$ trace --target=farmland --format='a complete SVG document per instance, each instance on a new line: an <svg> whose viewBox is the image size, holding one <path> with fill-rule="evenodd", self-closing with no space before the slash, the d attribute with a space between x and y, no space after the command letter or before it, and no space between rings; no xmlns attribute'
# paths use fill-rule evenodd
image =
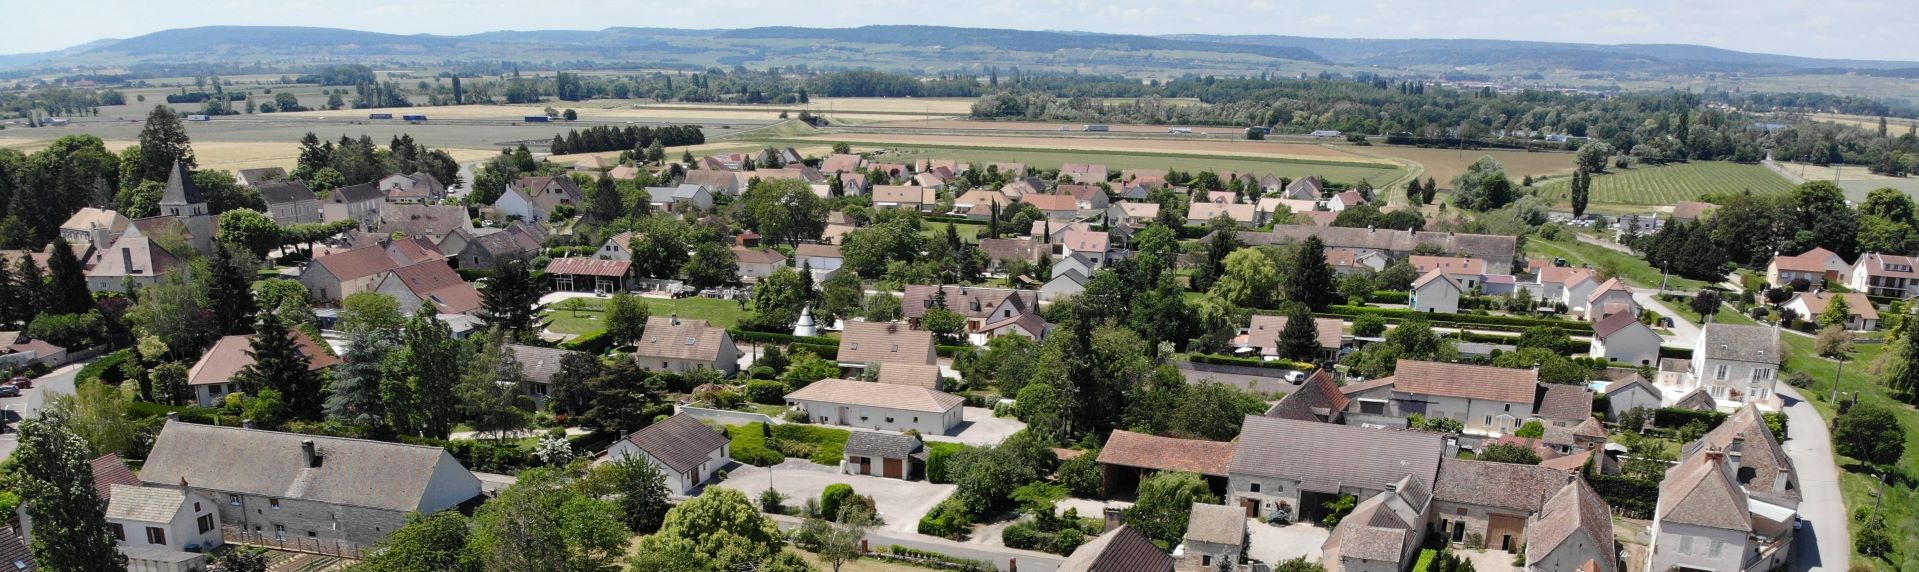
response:
<svg viewBox="0 0 1919 572"><path fill-rule="evenodd" d="M1706 195L1729 195L1749 190L1758 195L1786 193L1794 187L1792 183L1761 165L1718 162L1696 162L1683 164L1625 169L1594 177L1589 211L1608 214L1643 213L1657 206L1669 206L1681 201L1697 200ZM1559 208L1570 208L1570 182L1562 177L1541 187L1540 195Z"/></svg>
<svg viewBox="0 0 1919 572"><path fill-rule="evenodd" d="M1573 169L1573 157L1571 153L1498 150L1467 150L1375 145L1366 147L1342 146L1337 148L1359 154L1409 161L1420 165L1424 168L1419 177L1433 179L1443 186L1449 186L1452 179L1463 173L1468 166L1483 157L1491 157L1504 166L1508 174L1515 179L1570 174Z"/></svg>

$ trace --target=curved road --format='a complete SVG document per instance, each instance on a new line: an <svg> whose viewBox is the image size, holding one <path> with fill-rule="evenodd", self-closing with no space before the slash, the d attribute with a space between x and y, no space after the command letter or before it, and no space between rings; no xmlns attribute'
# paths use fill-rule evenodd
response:
<svg viewBox="0 0 1919 572"><path fill-rule="evenodd" d="M1777 390L1786 402L1785 410L1789 419L1789 440L1782 445L1797 470L1802 497L1799 507L1800 515L1805 524L1795 541L1792 570L1796 572L1814 570L1845 570L1850 566L1851 542L1847 512L1839 485L1839 470L1836 465L1829 432L1824 419L1810 403L1801 398L1794 388L1781 384Z"/></svg>

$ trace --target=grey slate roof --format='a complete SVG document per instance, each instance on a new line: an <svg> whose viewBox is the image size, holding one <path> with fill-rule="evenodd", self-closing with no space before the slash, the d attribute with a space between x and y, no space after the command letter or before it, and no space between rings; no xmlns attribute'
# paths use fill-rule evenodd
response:
<svg viewBox="0 0 1919 572"><path fill-rule="evenodd" d="M1371 428L1251 415L1246 418L1229 469L1230 473L1282 478L1298 480L1301 488L1316 492L1337 493L1342 485L1381 490L1410 474L1423 482L1432 482L1436 475L1444 447L1443 434Z"/></svg>
<svg viewBox="0 0 1919 572"><path fill-rule="evenodd" d="M371 182L337 188L329 196L329 201L338 204L383 200L385 195L380 191L375 183Z"/></svg>
<svg viewBox="0 0 1919 572"><path fill-rule="evenodd" d="M863 457L903 459L909 457L923 446L919 440L907 435L861 431L853 431L845 443L844 450L846 455Z"/></svg>
<svg viewBox="0 0 1919 572"><path fill-rule="evenodd" d="M1567 482L1568 474L1564 471L1531 465L1457 459L1447 459L1441 462L1434 494L1437 500L1456 503L1500 508L1517 511L1537 511Z"/></svg>
<svg viewBox="0 0 1919 572"><path fill-rule="evenodd" d="M1585 419L1591 415L1594 398L1593 392L1584 386L1561 384L1541 384L1537 391L1534 413L1546 419L1563 420Z"/></svg>
<svg viewBox="0 0 1919 572"><path fill-rule="evenodd" d="M190 204L206 202L201 190L193 182L188 171L183 164L176 160L171 170L159 204Z"/></svg>
<svg viewBox="0 0 1919 572"><path fill-rule="evenodd" d="M1193 503L1184 540L1235 546L1244 544L1247 528L1247 517L1242 507L1213 504Z"/></svg>
<svg viewBox="0 0 1919 572"><path fill-rule="evenodd" d="M177 488L156 486L148 487L121 485L112 485L112 495L106 510L106 517L112 519L121 519L147 523L170 523L186 500L186 496L183 490Z"/></svg>
<svg viewBox="0 0 1919 572"><path fill-rule="evenodd" d="M1668 470L1660 485L1659 520L1737 531L1751 531L1751 525L1747 494L1733 479L1724 461L1709 454L1697 454L1686 458L1678 465Z"/></svg>
<svg viewBox="0 0 1919 572"><path fill-rule="evenodd" d="M1693 456L1710 447L1739 455L1739 471L1735 478L1751 496L1759 497L1763 500L1780 499L1795 503L1801 500L1802 496L1793 462L1773 435L1755 405L1747 404L1701 438L1684 446L1681 456ZM1782 489L1780 479L1785 479Z"/></svg>
<svg viewBox="0 0 1919 572"><path fill-rule="evenodd" d="M441 463L449 463L466 475L462 487L470 486L472 494L479 495L479 482L442 448L362 440L173 422L168 422L162 429L139 476L145 483L172 486L186 482L188 486L222 491L397 511L436 510L443 507L423 507L431 480ZM323 459L319 468L307 468L302 447L303 440L312 440Z"/></svg>
<svg viewBox="0 0 1919 572"><path fill-rule="evenodd" d="M1703 328L1701 344L1697 348L1704 351L1706 359L1717 360L1728 360L1777 364L1782 356L1778 333L1768 326L1733 325L1721 323L1709 323Z"/></svg>
<svg viewBox="0 0 1919 572"><path fill-rule="evenodd" d="M1572 547L1590 555L1599 572L1614 572L1618 569L1614 549L1614 531L1609 504L1582 479L1576 479L1562 487L1543 507L1526 532L1527 560L1529 565L1536 564L1557 549L1572 543Z"/></svg>
<svg viewBox="0 0 1919 572"><path fill-rule="evenodd" d="M689 415L678 414L628 435L625 439L677 472L687 472L708 460L710 454L730 442L727 437L699 422Z"/></svg>
<svg viewBox="0 0 1919 572"><path fill-rule="evenodd" d="M566 355L582 353L566 350L516 344L506 344L506 348L522 366L522 370L528 380L541 383L551 383L553 377L561 371L561 362Z"/></svg>
<svg viewBox="0 0 1919 572"><path fill-rule="evenodd" d="M317 196L303 183L297 180L280 180L261 184L256 187L260 192L265 203L270 205L294 203L312 200L317 201Z"/></svg>

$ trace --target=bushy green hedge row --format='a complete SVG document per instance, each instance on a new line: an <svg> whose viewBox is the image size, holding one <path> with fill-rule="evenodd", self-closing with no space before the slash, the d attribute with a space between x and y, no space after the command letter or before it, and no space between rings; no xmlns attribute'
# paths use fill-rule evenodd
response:
<svg viewBox="0 0 1919 572"><path fill-rule="evenodd" d="M939 504L920 519L917 528L918 533L947 538L955 538L960 536L971 528L971 521L962 505L956 500L949 498Z"/></svg>
<svg viewBox="0 0 1919 572"><path fill-rule="evenodd" d="M788 345L789 352L800 350L805 350L823 359L836 361L838 357L838 346L809 343L794 343Z"/></svg>
<svg viewBox="0 0 1919 572"><path fill-rule="evenodd" d="M929 442L924 443L928 452L926 466L926 479L930 482L949 485L952 481L947 473L946 469L951 457L966 448L965 444L950 442Z"/></svg>
<svg viewBox="0 0 1919 572"><path fill-rule="evenodd" d="M725 427L730 440L731 458L745 464L764 467L776 465L784 460L784 455L771 449L766 442L762 423L753 423L745 425Z"/></svg>
<svg viewBox="0 0 1919 572"><path fill-rule="evenodd" d="M127 360L131 359L134 351L130 348L116 351L83 367L77 374L76 382L102 381L110 385L117 385L125 379L121 367Z"/></svg>
<svg viewBox="0 0 1919 572"><path fill-rule="evenodd" d="M736 327L729 329L729 332L736 341L748 341L752 342L786 344L803 343L838 346L839 340L835 338L822 336L798 336L787 334L771 332L750 331Z"/></svg>
<svg viewBox="0 0 1919 572"><path fill-rule="evenodd" d="M1703 423L1709 431L1718 426L1730 415L1715 411L1701 411L1679 408L1667 407L1658 409L1653 412L1653 426L1665 429L1678 429L1696 421Z"/></svg>
<svg viewBox="0 0 1919 572"><path fill-rule="evenodd" d="M1538 326L1558 327L1572 335L1592 334L1591 323L1571 320L1553 320L1512 316L1430 313L1407 309L1362 307L1335 305L1318 315L1330 317L1350 318L1365 314L1377 315L1390 321L1410 319L1422 319L1437 324L1468 325L1478 327L1491 326L1522 329ZM1277 310L1260 310L1261 314L1280 315Z"/></svg>
<svg viewBox="0 0 1919 572"><path fill-rule="evenodd" d="M1220 365L1242 366L1272 369L1300 370L1309 371L1317 367L1312 364L1283 359L1269 360L1214 354L1191 353L1186 355L1187 359L1193 362Z"/></svg>
<svg viewBox="0 0 1919 572"><path fill-rule="evenodd" d="M1622 512L1628 518L1649 518L1657 506L1659 491L1659 482L1621 476L1605 475L1590 471L1584 476L1588 483L1614 508Z"/></svg>
<svg viewBox="0 0 1919 572"><path fill-rule="evenodd" d="M1402 291L1379 290L1371 293L1367 298L1368 302L1377 303L1406 304L1410 299L1410 292Z"/></svg>
<svg viewBox="0 0 1919 572"><path fill-rule="evenodd" d="M560 349L579 351L599 355L611 348L612 341L603 330L580 336L559 344Z"/></svg>

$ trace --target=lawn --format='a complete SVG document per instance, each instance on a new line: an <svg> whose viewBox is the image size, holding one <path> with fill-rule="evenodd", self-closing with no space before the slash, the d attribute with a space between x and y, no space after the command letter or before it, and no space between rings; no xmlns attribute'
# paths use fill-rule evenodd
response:
<svg viewBox="0 0 1919 572"><path fill-rule="evenodd" d="M1527 238L1526 245L1530 253L1537 256L1565 258L1570 264L1590 266L1611 277L1617 277L1635 286L1649 288L1658 288L1661 284L1661 272L1639 257L1603 247L1581 242L1569 236L1556 240L1547 240L1535 234ZM1665 280L1666 289L1687 292L1695 292L1706 286L1706 282L1671 275Z"/></svg>
<svg viewBox="0 0 1919 572"><path fill-rule="evenodd" d="M1696 200L1706 195L1732 195L1748 189L1757 195L1784 194L1794 187L1789 181L1762 165L1721 162L1695 162L1691 163L1624 169L1594 176L1589 211L1615 214L1644 213L1658 206L1669 206L1681 201ZM1539 188L1540 196L1561 208L1570 208L1570 184L1568 178L1557 178Z"/></svg>
<svg viewBox="0 0 1919 572"><path fill-rule="evenodd" d="M1169 169L1193 172L1207 170L1267 173L1294 178L1316 175L1333 182L1354 183L1364 179L1377 186L1385 186L1400 180L1408 171L1395 165L1361 162L1369 160L1355 157L1356 161L1238 157L1192 153L1158 152L1131 152L1107 150L1067 150L1042 148L862 143L854 141L852 146L859 151L886 150L872 160L880 162L907 163L926 158L949 159L978 163L1017 162L1041 169L1054 169L1065 163L1089 163L1104 164L1110 169ZM768 143L787 144L818 144L822 139L774 139ZM981 137L982 142L990 143L993 138Z"/></svg>
<svg viewBox="0 0 1919 572"><path fill-rule="evenodd" d="M715 326L731 328L748 316L749 311L742 308L737 301L706 298L665 299L648 297L644 299L652 316L664 316L677 313L681 318L707 320ZM581 335L602 331L604 327L602 323L604 299L596 298L577 298L587 304L577 312L565 309L559 304L550 305L546 315L552 322L547 329L557 333Z"/></svg>
<svg viewBox="0 0 1919 572"><path fill-rule="evenodd" d="M1919 496L1913 491L1910 480L1886 487L1885 499L1874 499L1877 481L1862 466L1850 458L1839 456L1836 460L1842 470L1841 489L1850 512L1862 507L1869 509L1877 502L1890 530L1900 531L1892 535L1894 550L1893 560L1871 559L1855 554L1855 562L1870 562L1880 570L1897 570L1900 557L1919 555L1919 536L1909 532L1919 529ZM1861 344L1857 346L1851 361L1845 364L1840 390L1849 393L1858 393L1861 403L1877 403L1891 408L1906 429L1906 453L1899 464L1898 472L1907 475L1919 474L1919 430L1919 410L1894 400L1884 386L1877 382L1876 365L1889 349L1883 344ZM1839 369L1838 363L1815 356L1812 350L1813 338L1783 333L1783 338L1789 349L1786 370L1811 374L1815 380L1811 386L1800 391L1824 417L1830 420L1835 412L1826 400L1833 388L1833 381ZM1861 527L1861 522L1852 521L1855 536Z"/></svg>
<svg viewBox="0 0 1919 572"><path fill-rule="evenodd" d="M935 222L928 222L923 224L922 235L930 239L944 240L947 226L957 226L957 233L961 238L971 242L977 242L978 235L984 231L986 225L982 224ZM1006 229L1002 228L1003 235Z"/></svg>

